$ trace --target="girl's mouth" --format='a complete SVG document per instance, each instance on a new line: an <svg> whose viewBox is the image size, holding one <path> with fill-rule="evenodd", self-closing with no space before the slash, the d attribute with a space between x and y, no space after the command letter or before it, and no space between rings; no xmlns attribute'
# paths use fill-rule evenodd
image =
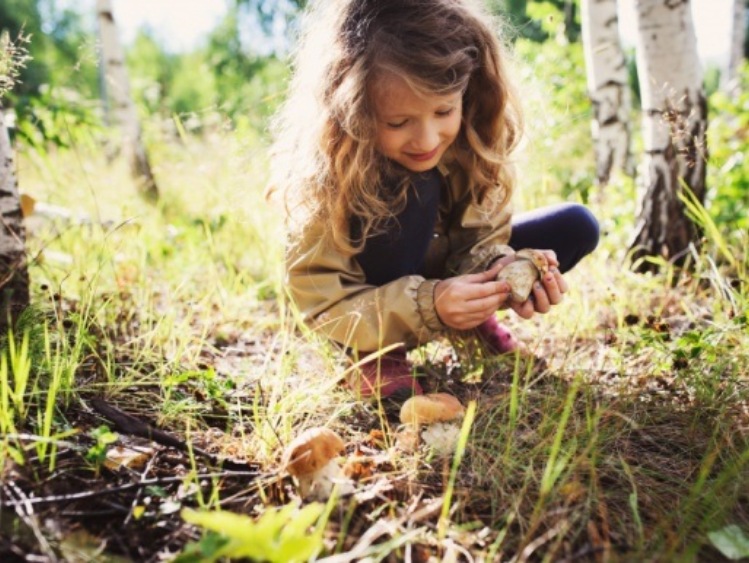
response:
<svg viewBox="0 0 749 563"><path fill-rule="evenodd" d="M436 156L439 150L439 146L427 153L420 153L416 154L412 153L406 153L407 156L412 160L421 162L430 160Z"/></svg>

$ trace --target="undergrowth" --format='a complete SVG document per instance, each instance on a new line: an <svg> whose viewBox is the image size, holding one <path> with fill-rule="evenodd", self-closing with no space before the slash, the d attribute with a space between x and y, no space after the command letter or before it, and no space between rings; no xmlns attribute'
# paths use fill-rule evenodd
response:
<svg viewBox="0 0 749 563"><path fill-rule="evenodd" d="M159 139L155 157L162 201L154 208L138 198L123 165L87 148L21 154L21 191L66 212L53 218L35 214L27 219L34 307L5 344L0 361L0 469L2 497L0 553L66 558L72 552L151 561L181 554L182 561L241 556L248 547L209 516L262 531L269 545L290 545L283 529L294 514L304 514L306 526L292 531L308 552L333 561L384 560L716 560L726 555L725 538L749 535L748 421L747 238L727 237L696 206L691 211L703 222L705 239L692 253L688 274L663 264L659 275L637 276L627 269L625 252L635 190L631 181L622 178L589 203L603 226L602 246L567 277L572 291L551 314L525 322L509 315L503 319L528 347L529 356L494 360L448 339L412 353L429 391L448 391L477 408L458 459L422 449L410 454L394 447L397 424L372 404L358 401L340 385L350 365L342 354L300 327L284 296L281 215L264 201L265 154L258 140L219 132L202 138ZM357 493L302 513L293 481L280 470L281 451L300 431L315 426L330 426L345 438L345 459L356 464ZM95 406L101 400L185 442L182 450L120 431ZM130 467L106 461L117 447L146 452L144 465ZM540 204L553 201L552 194L530 192L535 177L526 177L522 201ZM244 463L251 477L237 477L214 463L216 459ZM80 499L69 495L88 489L99 493ZM131 492L108 498L111 487ZM218 508L247 518L235 521Z"/></svg>

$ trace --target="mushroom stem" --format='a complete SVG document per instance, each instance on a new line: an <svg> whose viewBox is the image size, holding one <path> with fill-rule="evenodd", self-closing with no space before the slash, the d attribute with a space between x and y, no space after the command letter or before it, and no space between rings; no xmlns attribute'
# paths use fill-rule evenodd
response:
<svg viewBox="0 0 749 563"><path fill-rule="evenodd" d="M460 435L460 425L450 422L444 422L442 423L435 423L431 425L422 432L421 436L424 442L437 454L444 455L452 453L457 445Z"/></svg>
<svg viewBox="0 0 749 563"><path fill-rule="evenodd" d="M311 474L298 477L299 485L299 492L302 497L306 499L314 499L323 501L329 498L337 484L339 487L339 494L343 495L352 493L354 490L353 482L344 474L342 469L337 460L333 459L326 464L317 471Z"/></svg>
<svg viewBox="0 0 749 563"><path fill-rule="evenodd" d="M406 427L399 437L398 443L401 448L407 451L412 451L416 449L420 438L436 452L440 454L448 453L453 450L458 439L460 431L459 426L452 422L464 416L465 410L457 398L445 393L415 396L404 403L400 415L401 421ZM421 431L423 426L427 426L425 430Z"/></svg>
<svg viewBox="0 0 749 563"><path fill-rule="evenodd" d="M282 467L298 480L300 495L305 498L313 496L323 500L329 496L335 483L341 483L341 491L343 495L354 490L350 483L346 486L348 480L342 472L341 468L336 458L344 448L344 444L341 438L334 432L326 428L312 428L304 432L289 444L282 457Z"/></svg>

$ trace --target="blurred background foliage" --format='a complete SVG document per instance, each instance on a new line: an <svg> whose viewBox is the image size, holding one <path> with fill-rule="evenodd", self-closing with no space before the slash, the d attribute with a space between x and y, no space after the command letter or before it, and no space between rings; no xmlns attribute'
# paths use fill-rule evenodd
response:
<svg viewBox="0 0 749 563"><path fill-rule="evenodd" d="M143 120L147 143L154 143L166 136L177 139L181 130L200 135L216 130L242 130L260 139L266 138L268 121L284 95L288 77L287 55L293 48L295 25L306 0L228 0L225 15L203 42L188 51L170 52L153 31L143 27L126 50L133 97ZM587 201L595 188L594 163L590 133L591 107L587 97L581 35L579 0L487 0L490 9L508 22L506 33L514 48L523 87L535 85L535 93L523 92L531 142L540 144L531 151L543 161L541 182L548 183L548 192ZM31 147L66 147L72 144L95 144L105 130L99 97L99 75L94 14L56 6L55 0L0 0L0 29L12 37L29 36L29 60L4 104L16 111L16 139ZM747 136L749 104L745 69L743 94L731 98L717 91L720 75L717 68L706 69L706 88L710 97L711 211L717 220L745 230L748 222L743 211L749 204L749 140ZM634 108L639 104L634 54L628 54ZM635 108L632 122L637 129L638 116ZM637 155L636 130L633 149Z"/></svg>

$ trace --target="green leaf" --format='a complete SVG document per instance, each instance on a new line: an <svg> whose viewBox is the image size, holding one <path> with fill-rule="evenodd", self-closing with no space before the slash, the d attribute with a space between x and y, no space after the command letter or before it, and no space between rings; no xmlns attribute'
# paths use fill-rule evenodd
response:
<svg viewBox="0 0 749 563"><path fill-rule="evenodd" d="M740 560L738 559L749 557L749 539L743 530L736 525L729 525L721 529L707 534L713 545L726 557L732 560Z"/></svg>
<svg viewBox="0 0 749 563"><path fill-rule="evenodd" d="M245 538L248 526L252 521L249 517L225 511L198 511L186 508L182 510L181 517L187 522L222 534L230 538L237 539Z"/></svg>
<svg viewBox="0 0 749 563"><path fill-rule="evenodd" d="M223 556L234 559L247 558L258 561L269 561L273 563L288 563L308 560L319 552L323 546L324 521L328 521L329 511L324 515L325 506L315 503L300 509L294 504L289 504L279 508L269 508L258 518L221 511L199 511L184 509L181 514L185 521L219 534L226 539L225 543L218 544L210 554L212 562ZM182 555L187 558L195 554L187 550ZM309 531L316 521L318 525L313 531Z"/></svg>
<svg viewBox="0 0 749 563"><path fill-rule="evenodd" d="M323 543L317 538L307 537L303 539L297 537L292 541L288 541L278 546L272 561L279 563L293 563L306 561L318 553Z"/></svg>
<svg viewBox="0 0 749 563"><path fill-rule="evenodd" d="M307 531L321 515L324 509L324 505L315 503L316 504L310 504L300 510L294 517L281 531L280 537L281 541L305 535Z"/></svg>
<svg viewBox="0 0 749 563"><path fill-rule="evenodd" d="M188 543L182 553L175 558L174 563L211 563L220 557L221 550L228 544L228 539L213 532L209 532L197 543Z"/></svg>

